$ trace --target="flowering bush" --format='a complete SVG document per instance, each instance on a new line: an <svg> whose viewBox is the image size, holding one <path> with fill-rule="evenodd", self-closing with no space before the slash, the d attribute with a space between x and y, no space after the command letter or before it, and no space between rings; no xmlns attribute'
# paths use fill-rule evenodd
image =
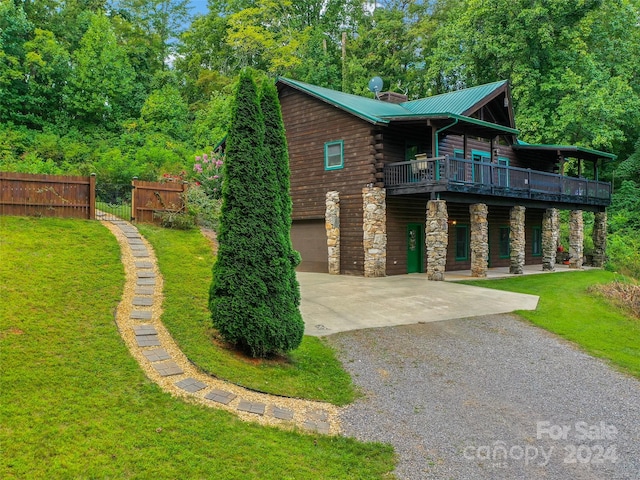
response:
<svg viewBox="0 0 640 480"><path fill-rule="evenodd" d="M200 186L208 196L215 199L220 198L223 178L222 172L224 163L224 158L223 154L213 152L208 155L206 153L201 156L196 156L193 171L192 177L196 184Z"/></svg>

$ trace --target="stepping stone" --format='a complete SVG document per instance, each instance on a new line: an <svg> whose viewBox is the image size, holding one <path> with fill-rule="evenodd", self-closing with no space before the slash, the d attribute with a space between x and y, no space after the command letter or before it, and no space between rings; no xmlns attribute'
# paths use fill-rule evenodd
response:
<svg viewBox="0 0 640 480"><path fill-rule="evenodd" d="M180 366L173 360L169 360L162 363L157 363L151 364L157 371L160 375L164 377L166 376L179 375L184 373Z"/></svg>
<svg viewBox="0 0 640 480"><path fill-rule="evenodd" d="M148 257L149 255L147 250L146 249L143 251L132 251L132 253L133 257L138 258Z"/></svg>
<svg viewBox="0 0 640 480"><path fill-rule="evenodd" d="M129 223L123 220L112 220L111 223L112 223L115 225L121 226L125 226ZM100 214L105 216L108 215L107 213L103 212Z"/></svg>
<svg viewBox="0 0 640 480"><path fill-rule="evenodd" d="M156 276L155 272L151 271L138 271L137 273L137 277L140 278L155 278Z"/></svg>
<svg viewBox="0 0 640 480"><path fill-rule="evenodd" d="M153 298L139 297L134 297L132 303L135 306L153 306Z"/></svg>
<svg viewBox="0 0 640 480"><path fill-rule="evenodd" d="M318 433L324 434L328 434L330 426L328 422L315 422L310 420L306 420L303 425L303 427L311 431L314 431Z"/></svg>
<svg viewBox="0 0 640 480"><path fill-rule="evenodd" d="M160 361L167 360L171 358L169 354L167 353L165 349L161 348L158 348L150 350L145 350L141 353L151 362L155 362Z"/></svg>
<svg viewBox="0 0 640 480"><path fill-rule="evenodd" d="M152 262L142 261L136 261L135 263L135 267L139 269L152 269L154 266Z"/></svg>
<svg viewBox="0 0 640 480"><path fill-rule="evenodd" d="M124 231L123 234L124 232L125 237L130 238L140 238L140 234L136 231Z"/></svg>
<svg viewBox="0 0 640 480"><path fill-rule="evenodd" d="M139 347L160 346L161 346L161 343L157 335L143 335L139 336L136 336L136 340Z"/></svg>
<svg viewBox="0 0 640 480"><path fill-rule="evenodd" d="M131 237L133 238L128 238L127 241L129 244L130 245L144 245L144 243L142 239L141 238L137 238Z"/></svg>
<svg viewBox="0 0 640 480"><path fill-rule="evenodd" d="M175 383L176 386L180 388L189 392L194 393L201 390L207 386L206 384L197 380L193 378L188 378Z"/></svg>
<svg viewBox="0 0 640 480"><path fill-rule="evenodd" d="M237 408L238 410L256 414L263 415L265 411L266 405L262 403L250 402L245 400L241 400Z"/></svg>
<svg viewBox="0 0 640 480"><path fill-rule="evenodd" d="M320 422L326 422L329 418L329 413L323 410L312 410L307 413L309 419L313 421Z"/></svg>
<svg viewBox="0 0 640 480"><path fill-rule="evenodd" d="M218 389L214 389L205 396L205 398L213 401L227 405L238 396L233 393Z"/></svg>
<svg viewBox="0 0 640 480"><path fill-rule="evenodd" d="M130 315L130 319L139 320L151 320L152 318L152 311L133 310Z"/></svg>
<svg viewBox="0 0 640 480"><path fill-rule="evenodd" d="M143 244L130 244L130 248L134 251L146 251L146 246Z"/></svg>
<svg viewBox="0 0 640 480"><path fill-rule="evenodd" d="M294 413L292 410L288 409L281 408L274 406L273 409L272 413L273 417L283 420L292 420L293 418Z"/></svg>
<svg viewBox="0 0 640 480"><path fill-rule="evenodd" d="M157 331L153 325L144 324L146 325L137 325L133 327L136 336L155 335L157 335Z"/></svg>
<svg viewBox="0 0 640 480"><path fill-rule="evenodd" d="M139 278L136 280L136 284L140 286L154 286L156 283L155 278Z"/></svg>
<svg viewBox="0 0 640 480"><path fill-rule="evenodd" d="M139 286L138 285L135 289L134 293L137 295L153 295L154 291L153 287Z"/></svg>

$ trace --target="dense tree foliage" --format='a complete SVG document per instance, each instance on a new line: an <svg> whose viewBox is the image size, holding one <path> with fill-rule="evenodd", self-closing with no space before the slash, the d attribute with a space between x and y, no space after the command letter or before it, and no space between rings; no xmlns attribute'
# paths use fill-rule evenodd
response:
<svg viewBox="0 0 640 480"><path fill-rule="evenodd" d="M276 175L284 169L280 164L286 159L282 154L281 141L265 142L265 135L280 137L282 122L278 123L279 104L269 89L265 94L263 103L268 119L266 123L255 81L249 72L243 71L240 76L233 106L227 144L219 235L219 248L216 262L213 268L213 280L210 291L210 306L214 325L225 339L253 356L264 357L296 348L302 339L304 325L298 308L299 294L292 261L293 255L289 234L290 216L284 220L284 186Z"/></svg>

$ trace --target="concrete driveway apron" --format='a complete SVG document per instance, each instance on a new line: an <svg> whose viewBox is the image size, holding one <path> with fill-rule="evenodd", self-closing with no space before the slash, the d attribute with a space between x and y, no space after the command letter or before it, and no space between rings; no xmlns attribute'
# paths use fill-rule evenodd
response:
<svg viewBox="0 0 640 480"><path fill-rule="evenodd" d="M434 282L426 280L426 276L418 274L373 278L303 272L297 272L301 288L301 310L305 323L305 335L322 336L344 331L378 327L423 323L467 317L511 312L515 310L535 310L539 297L447 282Z"/></svg>

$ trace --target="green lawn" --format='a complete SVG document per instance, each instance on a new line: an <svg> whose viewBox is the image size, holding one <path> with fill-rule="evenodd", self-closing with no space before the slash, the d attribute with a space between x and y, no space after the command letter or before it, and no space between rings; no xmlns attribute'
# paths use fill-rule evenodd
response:
<svg viewBox="0 0 640 480"><path fill-rule="evenodd" d="M285 431L242 422L229 413L192 404L171 397L146 378L120 338L114 320L114 310L120 298L124 280L118 244L112 234L96 221L0 217L0 479L48 478L241 479L333 478L364 479L384 478L393 467L393 453L390 446L363 443L340 437L326 437Z"/></svg>
<svg viewBox="0 0 640 480"><path fill-rule="evenodd" d="M216 376L253 389L274 394L325 401L344 406L354 400L355 392L350 376L343 370L332 349L319 338L305 336L300 347L279 361L262 361L249 359L212 341L214 335L208 309L208 299L213 259L211 246L206 238L197 230L186 231L166 229L145 225L139 225L139 230L153 245L165 283L162 321L189 359L204 370Z"/></svg>
<svg viewBox="0 0 640 480"><path fill-rule="evenodd" d="M592 355L606 359L622 370L640 378L640 322L599 295L588 291L590 285L612 282L621 276L610 272L599 270L576 272L533 275L498 280L466 281L461 283L536 295L541 297L536 311L522 311L516 312L533 323L575 343Z"/></svg>
<svg viewBox="0 0 640 480"><path fill-rule="evenodd" d="M127 221L131 221L131 205L127 204L112 204L98 201L96 204L96 209L113 215L123 219Z"/></svg>

